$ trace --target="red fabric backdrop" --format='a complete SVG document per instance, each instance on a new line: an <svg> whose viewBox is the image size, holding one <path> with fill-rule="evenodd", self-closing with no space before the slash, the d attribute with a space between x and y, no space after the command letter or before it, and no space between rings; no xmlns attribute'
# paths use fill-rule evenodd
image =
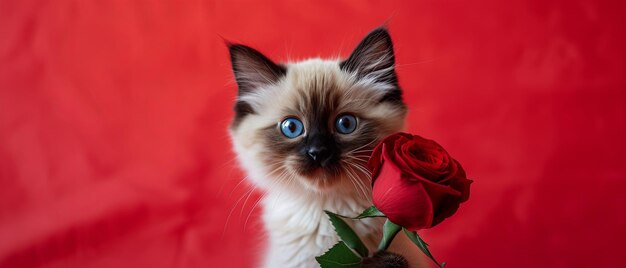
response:
<svg viewBox="0 0 626 268"><path fill-rule="evenodd" d="M244 175L236 167L226 131L236 90L222 37L252 45L276 60L301 59L312 56L345 56L368 31L387 21L395 42L399 75L409 108L408 130L439 141L461 162L474 181L471 198L454 217L424 234L435 255L453 267L614 267L623 265L626 231L626 30L626 5L624 1L541 1L318 1L110 1L1 1L0 6L0 267L254 267L264 239L259 220L259 208L252 209L259 195L245 183L237 184Z"/></svg>

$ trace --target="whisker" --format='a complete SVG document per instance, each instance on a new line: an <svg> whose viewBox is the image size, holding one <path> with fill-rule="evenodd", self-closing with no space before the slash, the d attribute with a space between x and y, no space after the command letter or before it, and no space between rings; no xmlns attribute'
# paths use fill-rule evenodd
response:
<svg viewBox="0 0 626 268"><path fill-rule="evenodd" d="M367 162L369 159L369 157L359 156L355 156L347 154L346 153L345 157L350 158L350 159L362 162Z"/></svg>
<svg viewBox="0 0 626 268"><path fill-rule="evenodd" d="M293 176L289 176L291 175L287 173L289 172L284 172L282 175L280 180L281 182L286 179L286 183L284 183L288 186L293 182L295 177ZM276 197L274 199L270 207L272 208L270 209L274 209L278 201L281 197L283 192L281 190Z"/></svg>
<svg viewBox="0 0 626 268"><path fill-rule="evenodd" d="M353 167L357 168L358 170L359 171L367 178L370 183L372 179L372 175L371 172L365 168L357 164L353 164Z"/></svg>
<svg viewBox="0 0 626 268"><path fill-rule="evenodd" d="M346 163L346 168L344 168L345 172L349 180L352 184L354 186L355 190L359 190L359 189L354 180L356 180L355 179L350 171L350 167L349 162L345 161L342 162Z"/></svg>
<svg viewBox="0 0 626 268"><path fill-rule="evenodd" d="M231 191L228 196L227 198L230 198L234 192L248 177L249 176L246 176L242 178L235 186Z"/></svg>
<svg viewBox="0 0 626 268"><path fill-rule="evenodd" d="M375 150L372 148L370 149L366 149L354 150L349 153L351 153L356 154L364 152L372 152Z"/></svg>
<svg viewBox="0 0 626 268"><path fill-rule="evenodd" d="M244 192L241 197L239 197L235 203L231 208L225 222L224 229L222 235L223 236L226 231L232 215L236 208L242 200L245 196L245 199L241 206L241 210L239 214L240 219L243 215L243 211L250 197L254 192L257 188L257 186L253 185L249 189ZM267 174L268 177L282 169L281 163L277 162L269 165L270 168L275 167L272 171ZM230 197L237 187L244 181L250 177L247 176L240 180L240 181L231 192L228 197Z"/></svg>
<svg viewBox="0 0 626 268"><path fill-rule="evenodd" d="M266 194L263 194L253 205L247 216L245 221L244 224L243 230L245 231L247 227L247 224L254 210L260 202L261 201L265 198Z"/></svg>
<svg viewBox="0 0 626 268"><path fill-rule="evenodd" d="M232 215L232 214L239 203L247 194L252 192L255 188L254 187L250 187L250 189L245 192L235 203L231 208L229 213L227 217L225 222L223 231L222 236L223 237L226 232L228 224L229 224L230 218Z"/></svg>
<svg viewBox="0 0 626 268"><path fill-rule="evenodd" d="M370 145L376 142L377 140L378 139L374 139L369 142L356 148L351 150L350 153L361 150L361 149L365 148Z"/></svg>
<svg viewBox="0 0 626 268"><path fill-rule="evenodd" d="M249 192L242 205L241 208L239 215L240 219L242 217L243 213L243 211L247 203L247 202L252 194L257 188L258 187L254 186L252 191L249 191Z"/></svg>
<svg viewBox="0 0 626 268"><path fill-rule="evenodd" d="M367 200L371 200L371 187L365 185L365 182L362 180L358 180L357 182L362 188L367 193L365 199ZM358 166L351 163L350 162L350 166L353 167L358 168ZM367 173L365 173L366 176L369 180L369 177ZM356 170L353 170L353 172L356 172Z"/></svg>
<svg viewBox="0 0 626 268"><path fill-rule="evenodd" d="M358 190L359 196L363 199L367 199L367 194L358 181L358 179L354 178L354 175L351 175L351 176L355 182L355 189Z"/></svg>
<svg viewBox="0 0 626 268"><path fill-rule="evenodd" d="M365 200L369 200L370 192L366 186L364 185L363 180L361 180L357 179L357 183L362 190L364 194L364 198ZM355 178L357 178L356 171L354 170L351 171L355 173Z"/></svg>
<svg viewBox="0 0 626 268"><path fill-rule="evenodd" d="M272 187L272 188L290 178L289 174L285 170L284 166L281 165L281 166L277 168L270 173L268 174L272 174L277 172L280 171L280 174L273 180L271 185L269 186ZM247 224L250 218L253 213L255 208L257 208L259 203L267 196L267 193L264 193L253 205L248 214L244 223L243 231L244 230L245 231L247 227ZM279 197L280 195L281 191L280 193L279 191Z"/></svg>
<svg viewBox="0 0 626 268"><path fill-rule="evenodd" d="M345 170L352 184L354 185L355 189L359 191L359 195L360 193L364 199L367 199L367 195L366 191L362 188L362 185L358 182L360 181L356 178L356 174L352 173L354 172L351 168L350 169L351 165L349 162L343 161L348 164L347 165L348 168L346 169Z"/></svg>

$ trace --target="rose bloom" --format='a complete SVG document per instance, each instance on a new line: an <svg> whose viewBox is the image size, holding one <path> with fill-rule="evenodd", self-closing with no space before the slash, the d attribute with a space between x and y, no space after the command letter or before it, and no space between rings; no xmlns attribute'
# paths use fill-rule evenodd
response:
<svg viewBox="0 0 626 268"><path fill-rule="evenodd" d="M396 133L386 138L376 146L368 163L373 179L373 203L392 222L413 231L433 227L457 211L459 204L468 200L472 181L467 179L465 172L459 163L455 160L438 144L434 141L406 133Z"/></svg>

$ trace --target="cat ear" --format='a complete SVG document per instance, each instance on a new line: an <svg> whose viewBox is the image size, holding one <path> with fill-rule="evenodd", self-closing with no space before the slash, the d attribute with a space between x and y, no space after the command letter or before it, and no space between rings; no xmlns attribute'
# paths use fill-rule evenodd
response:
<svg viewBox="0 0 626 268"><path fill-rule="evenodd" d="M376 82L386 83L397 86L397 79L395 71L395 60L392 41L387 29L382 27L376 29L371 32L361 41L348 58L340 63L340 68L347 72L356 74L358 79L372 79Z"/></svg>
<svg viewBox="0 0 626 268"><path fill-rule="evenodd" d="M261 86L276 83L281 77L285 75L287 70L284 66L275 63L261 53L254 49L244 45L238 44L228 44L231 60L232 67L236 81L238 85L238 91L240 96L243 94L249 93Z"/></svg>

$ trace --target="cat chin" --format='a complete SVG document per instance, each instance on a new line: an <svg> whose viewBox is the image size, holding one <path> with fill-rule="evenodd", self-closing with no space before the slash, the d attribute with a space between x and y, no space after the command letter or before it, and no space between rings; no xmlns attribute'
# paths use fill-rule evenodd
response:
<svg viewBox="0 0 626 268"><path fill-rule="evenodd" d="M298 190L302 190L306 192L321 193L327 192L331 190L336 187L340 179L336 174L332 174L326 170L322 168L308 169L305 170L301 169L289 168L295 179L303 187L298 187Z"/></svg>
<svg viewBox="0 0 626 268"><path fill-rule="evenodd" d="M344 173L340 172L339 173L327 171L323 169L319 169L305 174L301 174L298 172L294 172L294 179L300 183L301 187L291 188L289 189L292 193L305 195L309 194L322 195L346 194L354 191L354 184L351 183L349 179Z"/></svg>
<svg viewBox="0 0 626 268"><path fill-rule="evenodd" d="M334 192L338 187L340 179L338 178L320 178L300 177L302 184L306 186L306 189L312 192L319 193L323 193Z"/></svg>

